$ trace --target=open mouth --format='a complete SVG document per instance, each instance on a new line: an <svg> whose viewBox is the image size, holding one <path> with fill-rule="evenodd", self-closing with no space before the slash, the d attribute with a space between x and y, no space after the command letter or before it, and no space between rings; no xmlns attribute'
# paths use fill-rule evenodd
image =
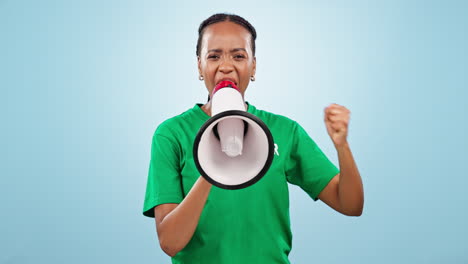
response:
<svg viewBox="0 0 468 264"><path fill-rule="evenodd" d="M217 84L217 85L224 82L230 82L237 86L237 82L233 81L235 80L229 79L224 79L220 80Z"/></svg>
<svg viewBox="0 0 468 264"><path fill-rule="evenodd" d="M224 79L220 81L216 84L216 85L213 92L215 92L220 89L225 87L229 87L234 88L238 90L238 88L236 82L235 82L230 79Z"/></svg>

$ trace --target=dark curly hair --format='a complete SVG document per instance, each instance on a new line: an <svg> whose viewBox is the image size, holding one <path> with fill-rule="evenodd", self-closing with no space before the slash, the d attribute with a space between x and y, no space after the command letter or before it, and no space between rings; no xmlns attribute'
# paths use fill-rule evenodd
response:
<svg viewBox="0 0 468 264"><path fill-rule="evenodd" d="M200 51L202 38L206 27L212 24L225 21L229 21L237 24L242 26L246 29L251 33L251 47L254 57L255 55L255 42L257 35L255 28L246 20L238 15L226 13L218 13L211 16L202 22L199 27L198 32L198 39L196 49L196 56L200 56Z"/></svg>

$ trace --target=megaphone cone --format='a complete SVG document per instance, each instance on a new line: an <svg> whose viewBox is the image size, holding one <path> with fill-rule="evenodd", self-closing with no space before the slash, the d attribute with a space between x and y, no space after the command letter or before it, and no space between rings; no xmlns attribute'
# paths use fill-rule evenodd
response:
<svg viewBox="0 0 468 264"><path fill-rule="evenodd" d="M193 151L193 155L196 166L202 176L209 182L218 187L231 190L245 188L257 182L265 175L272 163L274 151L274 146L272 134L264 122L257 117L245 111L244 102L240 93L232 82L225 82L218 85L213 92L212 101L212 117L202 125L195 139Z"/></svg>

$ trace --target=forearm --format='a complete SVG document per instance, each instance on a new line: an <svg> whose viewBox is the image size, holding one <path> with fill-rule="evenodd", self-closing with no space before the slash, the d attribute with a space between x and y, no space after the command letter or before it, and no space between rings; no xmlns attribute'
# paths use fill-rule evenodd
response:
<svg viewBox="0 0 468 264"><path fill-rule="evenodd" d="M175 209L165 216L160 225L159 238L161 246L166 253L173 256L185 247L192 237L198 224L200 216L202 212L212 185L206 181L201 175L188 194L180 204Z"/></svg>
<svg viewBox="0 0 468 264"><path fill-rule="evenodd" d="M348 143L336 147L338 154L339 163L340 169L340 179L338 189L338 194L341 207L344 212L349 215L356 215L358 216L362 214L364 199L363 186L361 178L353 157Z"/></svg>

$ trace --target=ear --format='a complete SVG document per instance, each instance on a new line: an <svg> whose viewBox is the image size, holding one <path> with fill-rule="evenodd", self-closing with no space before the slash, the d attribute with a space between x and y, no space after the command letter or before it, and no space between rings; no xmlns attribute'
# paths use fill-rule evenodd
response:
<svg viewBox="0 0 468 264"><path fill-rule="evenodd" d="M253 60L253 62L252 75L255 76L256 70L256 58L254 55Z"/></svg>
<svg viewBox="0 0 468 264"><path fill-rule="evenodd" d="M199 75L202 75L201 67L201 63L200 56L197 56L197 63L198 67Z"/></svg>

